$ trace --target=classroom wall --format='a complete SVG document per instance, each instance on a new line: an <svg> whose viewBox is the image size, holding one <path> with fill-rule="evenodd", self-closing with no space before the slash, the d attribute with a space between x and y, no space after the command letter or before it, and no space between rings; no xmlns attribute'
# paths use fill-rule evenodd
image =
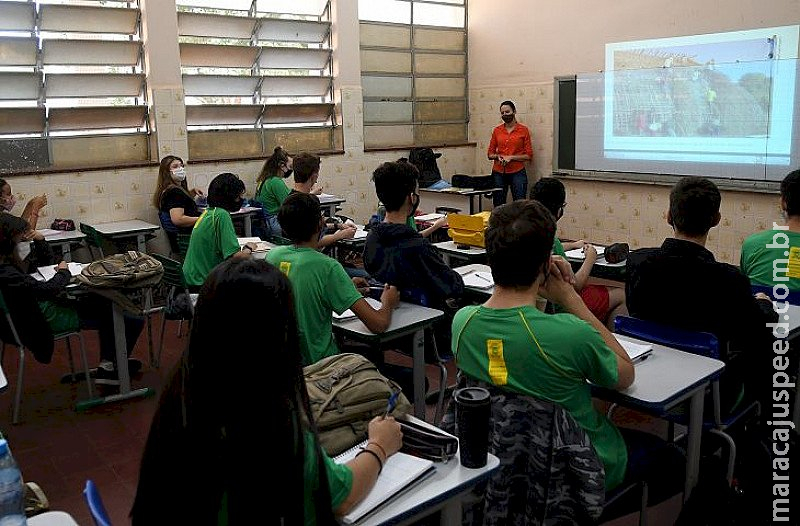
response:
<svg viewBox="0 0 800 526"><path fill-rule="evenodd" d="M475 166L478 171L488 172L491 168L485 156L492 127L499 123L498 106L503 99L515 100L519 120L532 128L535 158L529 171L531 180L551 174L552 168L553 77L604 69L605 43L651 38L690 35L800 23L800 3L796 0L771 0L767 2L751 0L649 0L610 0L580 1L506 0L501 3L485 0L469 0L469 34L470 140L477 142ZM657 246L670 231L662 216L668 206L668 188L649 185L566 180L568 192L566 217L559 226L561 236L603 242L630 240L633 246ZM779 220L777 197L754 193L725 191L723 195L723 227L711 232L709 246L722 261L737 262L742 238Z"/></svg>
<svg viewBox="0 0 800 526"><path fill-rule="evenodd" d="M339 123L342 127L344 153L323 156L320 179L324 191L346 197L342 213L365 223L377 207L377 199L370 181L371 173L380 163L408 156L408 150L364 152L357 2L346 0L334 0L332 13L335 84L334 95ZM172 0L142 0L143 37L145 50L154 160L173 153L189 162L187 173L189 185L204 189L216 174L228 171L238 174L246 183L248 197L255 190L255 180L264 159L191 164L188 153L184 103L180 80L175 7ZM156 210L150 205L158 170L157 166L138 168L81 171L7 177L22 208L30 196L47 193L49 203L40 216L40 227L48 227L53 218L70 218L78 222L99 222L137 218L158 223ZM464 146L438 149L443 155L438 161L443 176L448 179L455 173L474 173L474 147ZM149 250L168 250L164 236L150 244Z"/></svg>

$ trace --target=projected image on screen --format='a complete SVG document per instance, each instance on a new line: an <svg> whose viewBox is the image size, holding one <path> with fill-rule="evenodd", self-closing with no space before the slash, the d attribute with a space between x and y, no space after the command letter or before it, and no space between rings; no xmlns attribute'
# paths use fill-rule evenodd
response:
<svg viewBox="0 0 800 526"><path fill-rule="evenodd" d="M785 169L797 156L797 140L792 139L797 117L798 25L733 32L607 44L606 49L606 72L599 74L578 75L576 105L576 165L578 169L702 175L748 179L770 178L772 173L785 175Z"/></svg>
<svg viewBox="0 0 800 526"><path fill-rule="evenodd" d="M613 68L615 72L613 92L613 136L618 137L645 136L696 137L764 137L768 135L769 115L771 100L772 72L765 61L772 49L771 39L752 39L736 42L620 50L613 52Z"/></svg>

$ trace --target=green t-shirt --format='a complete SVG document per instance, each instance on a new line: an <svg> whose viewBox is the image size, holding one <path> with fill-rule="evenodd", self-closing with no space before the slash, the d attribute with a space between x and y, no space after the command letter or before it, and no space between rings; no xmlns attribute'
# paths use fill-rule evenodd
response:
<svg viewBox="0 0 800 526"><path fill-rule="evenodd" d="M751 283L760 285L773 286L780 283L784 284L792 291L800 291L800 233L786 230L768 230L753 234L744 241L741 252L740 265L741 271L750 278ZM779 244L785 245L785 238L782 234L788 237L789 248L782 247L776 248L767 248L767 245ZM775 261L779 261L777 268L779 272L775 272L773 265ZM776 280L774 278L788 277L788 281ZM777 235L776 243L772 242ZM784 254L788 250L789 254ZM788 273L784 270L788 268Z"/></svg>
<svg viewBox="0 0 800 526"><path fill-rule="evenodd" d="M183 265L184 275L187 283L191 286L201 286L213 268L240 250L238 240L230 214L226 209L218 208L207 208L197 220L193 228L186 256Z"/></svg>
<svg viewBox="0 0 800 526"><path fill-rule="evenodd" d="M566 254L562 244L559 239L555 236L554 241L552 253L556 255L560 256L566 259Z"/></svg>
<svg viewBox="0 0 800 526"><path fill-rule="evenodd" d="M410 216L407 218L406 225L408 226L416 232L417 230L418 232L417 222L416 224L415 216Z"/></svg>
<svg viewBox="0 0 800 526"><path fill-rule="evenodd" d="M456 358L457 366L468 376L489 383L505 387L512 391L557 403L567 410L586 431L606 471L606 488L610 489L622 482L626 470L627 452L625 443L617 428L602 414L593 408L589 381L599 386L614 387L618 381L617 357L594 328L571 314L544 314L533 306L505 309L493 309L480 306L469 306L461 309L454 317L452 329L452 351Z"/></svg>
<svg viewBox="0 0 800 526"><path fill-rule="evenodd" d="M314 452L314 444L312 434L305 432L305 446L304 479L306 483L304 487L304 522L306 526L312 526L317 523L313 498L313 492L317 489L319 480L319 472L317 458ZM323 450L323 461L326 471L331 501L331 509L334 510L339 507L349 494L352 488L353 476L352 471L348 466L336 464ZM223 495L217 522L217 526L227 526L229 522L227 512L227 495ZM311 485L307 483L313 481Z"/></svg>
<svg viewBox="0 0 800 526"><path fill-rule="evenodd" d="M300 335L300 342L304 365L315 363L323 358L339 353L332 332L332 310L340 314L348 309L362 297L339 262L311 248L302 248L290 245L273 248L267 255L266 260L280 269L289 279L292 284L296 314Z"/></svg>
<svg viewBox="0 0 800 526"><path fill-rule="evenodd" d="M269 214L276 215L283 202L290 193L290 189L287 187L282 178L278 177L269 177L258 188L255 200L262 204L264 208Z"/></svg>

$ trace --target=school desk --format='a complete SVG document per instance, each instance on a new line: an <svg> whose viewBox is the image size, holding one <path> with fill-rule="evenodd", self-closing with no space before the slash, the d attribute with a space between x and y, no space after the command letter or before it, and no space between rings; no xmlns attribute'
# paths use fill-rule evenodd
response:
<svg viewBox="0 0 800 526"><path fill-rule="evenodd" d="M421 203L424 209L434 209L442 207L459 209L462 213L471 215L483 210L483 203L484 195L488 199L492 199L492 196L495 191L502 191L502 188L493 188L481 190L452 188L439 190L420 188Z"/></svg>
<svg viewBox="0 0 800 526"><path fill-rule="evenodd" d="M460 262L463 261L469 264L483 262L486 260L486 250L483 248L475 247L459 248L455 242L451 240L432 244L441 254L446 264L451 267L454 259Z"/></svg>
<svg viewBox="0 0 800 526"><path fill-rule="evenodd" d="M112 241L116 241L129 238L135 238L138 252L146 253L146 240L148 235L152 234L161 228L159 225L155 225L138 219L92 224L87 223L103 236L108 238Z"/></svg>
<svg viewBox="0 0 800 526"><path fill-rule="evenodd" d="M346 201L346 199L329 194L320 194L318 195L320 202L320 204L324 214L329 217L332 217L336 215L336 210L338 206Z"/></svg>
<svg viewBox="0 0 800 526"><path fill-rule="evenodd" d="M334 330L355 340L377 345L411 334L413 338L413 357L414 412L417 417L425 419L425 329L429 328L445 315L442 311L404 302L400 302L398 306L392 313L392 319L389 327L383 334L376 334L371 331L357 318L333 321Z"/></svg>
<svg viewBox="0 0 800 526"><path fill-rule="evenodd" d="M237 211L233 212L230 214L233 219L238 218L242 218L243 222L244 237L252 237L252 219L253 215L260 212L261 208L246 206Z"/></svg>
<svg viewBox="0 0 800 526"><path fill-rule="evenodd" d="M80 243L87 236L78 230L66 231L47 229L40 230L44 235L46 242L53 247L60 248L62 256L62 260L66 262L71 262L71 245Z"/></svg>

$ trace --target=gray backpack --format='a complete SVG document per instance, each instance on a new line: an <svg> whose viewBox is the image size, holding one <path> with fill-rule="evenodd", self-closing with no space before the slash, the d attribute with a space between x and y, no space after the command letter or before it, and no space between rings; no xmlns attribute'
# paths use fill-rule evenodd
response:
<svg viewBox="0 0 800 526"><path fill-rule="evenodd" d="M372 362L359 354L341 353L321 360L304 368L304 375L313 417L319 432L320 443L329 455L335 456L367 438L368 424L376 416L385 414L388 400L392 393L401 390L397 384L383 376ZM404 395L400 394L393 416L404 414L410 410L411 405Z"/></svg>
<svg viewBox="0 0 800 526"><path fill-rule="evenodd" d="M84 267L81 274L76 277L81 283L90 287L99 288L130 289L141 288L154 285L160 282L163 274L162 264L154 258L146 254L134 250L108 256L100 260L95 261Z"/></svg>

